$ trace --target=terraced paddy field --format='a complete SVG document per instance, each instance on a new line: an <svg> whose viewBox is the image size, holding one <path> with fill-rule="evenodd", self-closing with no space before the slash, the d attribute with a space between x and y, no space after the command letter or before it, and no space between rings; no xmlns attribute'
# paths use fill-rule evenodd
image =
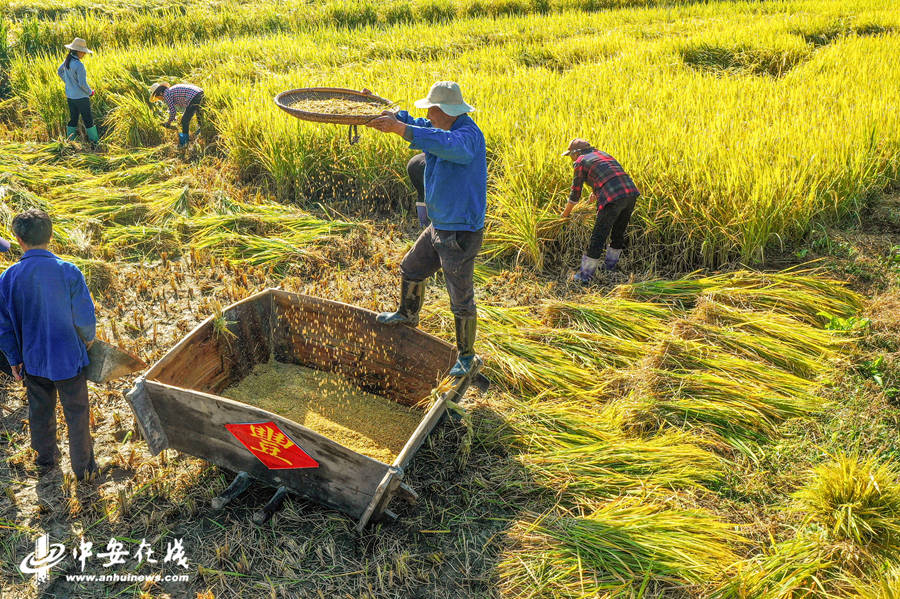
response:
<svg viewBox="0 0 900 599"><path fill-rule="evenodd" d="M326 597L893 598L900 588L900 460L898 399L900 212L896 191L900 166L900 11L889 2L869 0L681 3L513 0L276 3L2 2L0 137L0 237L20 209L42 207L55 218L54 250L83 268L97 306L101 336L152 361L204 318L264 287L277 286L379 310L394 306L398 263L417 233L404 166L411 153L399 141L364 130L357 145L348 145L345 127L298 122L276 108L273 95L298 86L365 87L408 110L436 78L459 81L487 138L490 175L485 251L477 268L480 341L490 387L470 390L461 421L446 421L417 457L407 477L420 494L418 505L398 508L400 520L357 534L343 515L295 498L265 527L249 521L271 492L257 488L217 513L208 504L230 481L228 472L169 450L154 458L136 437L122 382L91 388L97 454L109 465L99 482L77 485L64 468L38 477L29 440L24 391L5 381L0 399L0 597ZM559 220L571 175L559 153L574 136L584 136L620 159L642 190L622 269L583 289L566 281L589 235L594 213L584 205L567 224ZM144 539L162 552L168 541L183 539L189 567L129 561L118 573L189 574L187 582L92 583L65 579L81 567L69 557L40 588L18 567L44 532L70 549L83 537L101 552L113 536L133 553ZM63 44L78 34L97 52L85 61L101 135L100 148L62 140L67 109L56 71ZM208 109L199 135L181 152L145 97L147 84L160 80L196 82L206 90ZM422 328L452 341L452 319L440 280L429 286ZM111 570L89 561L85 573Z"/></svg>

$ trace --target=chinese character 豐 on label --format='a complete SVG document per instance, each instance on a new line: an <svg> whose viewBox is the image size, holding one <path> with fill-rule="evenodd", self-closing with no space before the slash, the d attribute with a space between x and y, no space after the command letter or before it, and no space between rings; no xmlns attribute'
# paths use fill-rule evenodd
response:
<svg viewBox="0 0 900 599"><path fill-rule="evenodd" d="M269 469L310 468L315 468L319 466L318 462L309 455L274 422L260 422L258 423L230 423L225 425L229 432Z"/></svg>
<svg viewBox="0 0 900 599"><path fill-rule="evenodd" d="M293 463L279 454L284 450L294 446L293 442L280 432L264 426L250 426L251 436L257 439L258 446L253 449L274 457L282 461L287 464Z"/></svg>

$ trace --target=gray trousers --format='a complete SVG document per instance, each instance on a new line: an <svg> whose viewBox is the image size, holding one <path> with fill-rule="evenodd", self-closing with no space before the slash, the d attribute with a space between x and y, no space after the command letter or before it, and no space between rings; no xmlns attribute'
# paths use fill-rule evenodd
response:
<svg viewBox="0 0 900 599"><path fill-rule="evenodd" d="M96 468L93 451L93 442L90 430L90 420L87 385L84 373L70 379L55 381L41 377L26 374L25 383L29 407L29 421L31 437L31 446L38 454L36 462L40 465L48 466L57 464L60 453L57 447L56 399L58 394L68 428L70 459L74 473L80 478L86 473Z"/></svg>
<svg viewBox="0 0 900 599"><path fill-rule="evenodd" d="M477 316L474 298L474 267L475 259L481 249L483 238L483 229L475 232L463 231L448 231L434 229L433 225L429 225L422 232L413 246L403 259L400 266L403 277L412 281L423 281L441 269L443 270L453 314L460 318Z"/></svg>

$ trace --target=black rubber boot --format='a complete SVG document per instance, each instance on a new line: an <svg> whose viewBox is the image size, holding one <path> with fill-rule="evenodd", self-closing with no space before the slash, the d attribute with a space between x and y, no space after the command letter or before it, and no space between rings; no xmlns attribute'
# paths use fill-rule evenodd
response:
<svg viewBox="0 0 900 599"><path fill-rule="evenodd" d="M474 351L474 347L477 329L477 317L455 317L455 324L458 354L458 359L449 374L454 377L460 377L467 376L476 366L480 368L481 360L476 355Z"/></svg>
<svg viewBox="0 0 900 599"><path fill-rule="evenodd" d="M413 327L417 326L419 319L419 313L424 303L424 298L426 285L426 281L413 281L403 278L401 281L401 293L400 306L396 312L386 312L378 314L376 318L377 322L388 325L395 325L402 324Z"/></svg>

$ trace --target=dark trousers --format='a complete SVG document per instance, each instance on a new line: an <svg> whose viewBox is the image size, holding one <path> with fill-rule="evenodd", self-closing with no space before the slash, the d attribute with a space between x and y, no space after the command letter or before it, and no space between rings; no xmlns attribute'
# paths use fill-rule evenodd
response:
<svg viewBox="0 0 900 599"><path fill-rule="evenodd" d="M407 165L407 171L411 182L417 194L417 203L424 203L425 199L425 190L424 177L426 162L426 157L424 153L419 153L411 158Z"/></svg>
<svg viewBox="0 0 900 599"><path fill-rule="evenodd" d="M604 255L607 237L610 236L610 247L614 249L623 249L625 244L625 232L636 203L638 195L628 198L622 198L608 204L598 211L595 223L586 254L589 258L598 259Z"/></svg>
<svg viewBox="0 0 900 599"><path fill-rule="evenodd" d="M477 315L474 297L474 267L475 259L481 248L483 237L483 230L473 232L437 230L430 224L422 232L413 246L403 259L400 266L403 277L412 281L423 281L441 269L443 270L453 314L458 317L473 317Z"/></svg>
<svg viewBox="0 0 900 599"><path fill-rule="evenodd" d="M410 159L407 165L407 171L411 182L417 193L416 210L417 217L421 226L426 227L429 223L428 219L427 208L425 202L425 186L424 177L426 165L426 157L424 153L420 153Z"/></svg>
<svg viewBox="0 0 900 599"><path fill-rule="evenodd" d="M192 118L196 113L197 117L198 126L200 125L201 115L201 106L204 96L203 92L200 92L190 101L184 112L181 120L182 130L182 134L189 135L189 125Z"/></svg>
<svg viewBox="0 0 900 599"><path fill-rule="evenodd" d="M90 99L88 98L73 99L67 98L70 118L67 126L75 128L78 124L79 115L80 115L86 129L94 126L94 122L91 110Z"/></svg>
<svg viewBox="0 0 900 599"><path fill-rule="evenodd" d="M87 386L85 377L82 373L68 380L54 381L42 377L26 374L25 383L29 407L29 420L31 436L31 447L38 453L37 464L47 466L56 464L60 455L57 445L56 399L58 394L62 406L68 430L70 459L74 473L79 478L96 468L93 451L93 442L90 430L90 418Z"/></svg>

